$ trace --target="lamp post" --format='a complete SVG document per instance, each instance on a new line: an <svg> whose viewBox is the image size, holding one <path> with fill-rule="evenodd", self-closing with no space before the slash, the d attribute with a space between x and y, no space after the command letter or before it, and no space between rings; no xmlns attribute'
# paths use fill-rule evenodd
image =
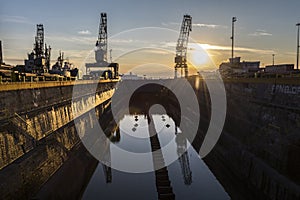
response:
<svg viewBox="0 0 300 200"><path fill-rule="evenodd" d="M0 67L3 62L2 51L2 44L0 39Z"/></svg>
<svg viewBox="0 0 300 200"><path fill-rule="evenodd" d="M297 58L297 63L296 66L298 71L299 67L299 29L300 23L297 23L296 26L298 27L297 36L297 56L296 54Z"/></svg>
<svg viewBox="0 0 300 200"><path fill-rule="evenodd" d="M238 21L237 20L237 18L236 17L232 17L232 34L231 38L232 42L232 46L231 59L232 57L231 62L233 62L234 54L234 22Z"/></svg>
<svg viewBox="0 0 300 200"><path fill-rule="evenodd" d="M274 67L275 59L274 61L275 54L272 54L273 60L273 65Z"/></svg>

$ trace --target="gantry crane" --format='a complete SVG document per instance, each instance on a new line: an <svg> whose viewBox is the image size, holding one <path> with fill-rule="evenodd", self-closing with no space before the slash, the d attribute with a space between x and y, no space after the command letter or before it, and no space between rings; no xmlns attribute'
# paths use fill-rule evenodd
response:
<svg viewBox="0 0 300 200"><path fill-rule="evenodd" d="M35 38L35 42L34 49L36 57L39 58L44 56L44 29L42 24L37 24L37 33Z"/></svg>
<svg viewBox="0 0 300 200"><path fill-rule="evenodd" d="M28 55L28 59L25 60L25 71L28 72L35 73L39 74L48 72L50 68L50 62L51 50L50 45L48 48L47 46L44 42L44 29L43 24L37 24L37 32L36 34L34 47L33 51L29 54Z"/></svg>
<svg viewBox="0 0 300 200"><path fill-rule="evenodd" d="M100 15L100 19L98 37L95 47L95 58L96 62L94 63L86 63L86 75L83 76L84 79L91 79L98 78L101 76L105 78L110 78L114 79L118 78L118 71L119 67L118 63L112 63L112 57L109 64L107 53L108 55L108 43L107 22L107 14L105 13L101 13ZM91 69L97 69L96 71L92 71ZM102 71L99 69L102 68Z"/></svg>
<svg viewBox="0 0 300 200"><path fill-rule="evenodd" d="M34 50L36 59L43 60L41 59L45 59L45 63L46 71L48 71L50 67L50 60L51 50L50 45L48 48L45 42L44 44L44 29L43 24L37 24L37 34L35 38L35 43ZM37 61L37 65L38 71L42 71L44 72L42 61L38 62Z"/></svg>
<svg viewBox="0 0 300 200"><path fill-rule="evenodd" d="M101 15L99 27L98 39L96 42L95 58L97 63L103 63L107 62L107 14L105 13L101 13Z"/></svg>
<svg viewBox="0 0 300 200"><path fill-rule="evenodd" d="M175 67L175 78L177 78L177 73L178 69L181 69L181 76L187 77L188 75L187 56L187 49L189 34L191 30L192 32L192 17L189 15L184 15L180 31L179 39L178 39L176 48ZM183 72L183 68L184 70L184 75Z"/></svg>

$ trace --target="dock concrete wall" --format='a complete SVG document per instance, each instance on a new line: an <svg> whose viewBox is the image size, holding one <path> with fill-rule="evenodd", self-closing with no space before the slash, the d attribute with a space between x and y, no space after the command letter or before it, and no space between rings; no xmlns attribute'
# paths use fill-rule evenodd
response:
<svg viewBox="0 0 300 200"><path fill-rule="evenodd" d="M230 179L235 179L244 184L248 191L253 191L254 198L267 199L300 199L300 179L298 170L300 167L300 137L299 133L300 127L300 84L292 80L274 79L233 79L224 81L227 99L227 114L224 128L220 138L217 144L211 153L204 159L212 169L217 168L216 171L223 170L223 172L216 172L216 177L221 177L228 173L229 177L222 178L220 182L224 181L224 185L227 186ZM206 106L210 104L206 97L210 93L203 87L198 95L201 114L208 112L204 118L209 117L205 120L202 120L202 128L199 129L198 135L193 144L196 149L200 148L207 127L210 121L209 109L206 110ZM196 77L192 77L189 81L194 85Z"/></svg>
<svg viewBox="0 0 300 200"><path fill-rule="evenodd" d="M76 118L82 117L89 114L90 109L96 109L96 113L100 115L109 103L114 91L116 82L103 82L96 84L96 92L92 90L95 86L94 82L89 83L83 82L76 86L80 89L73 92L73 85L67 85L48 87L39 87L37 84L35 88L15 90L8 90L0 91L0 102L2 110L0 132L0 176L1 180L5 180L0 183L0 196L5 199L28 198L37 191L68 158L76 146L80 145L80 140L72 121ZM91 126L90 121L82 120L81 126L84 128ZM76 108L76 115L73 113Z"/></svg>

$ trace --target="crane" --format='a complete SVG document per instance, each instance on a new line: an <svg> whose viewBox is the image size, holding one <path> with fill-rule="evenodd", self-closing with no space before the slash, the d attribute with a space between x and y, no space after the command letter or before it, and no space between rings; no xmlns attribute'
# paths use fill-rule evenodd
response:
<svg viewBox="0 0 300 200"><path fill-rule="evenodd" d="M98 38L96 42L95 58L97 63L103 63L107 62L107 14L105 13L101 13L100 23L99 25L99 29Z"/></svg>
<svg viewBox="0 0 300 200"><path fill-rule="evenodd" d="M180 67L181 71L181 76L183 76L183 68L184 70L184 76L187 77L188 75L187 56L187 49L189 34L192 30L192 17L189 15L184 15L180 31L180 34L178 39L176 48L175 65L175 78L177 78L177 71Z"/></svg>
<svg viewBox="0 0 300 200"><path fill-rule="evenodd" d="M35 39L35 41L34 50L37 58L43 57L44 55L44 29L42 24L37 24L37 33Z"/></svg>
<svg viewBox="0 0 300 200"><path fill-rule="evenodd" d="M96 79L100 78L109 79L115 79L119 78L119 65L118 63L114 63L112 62L112 58L110 56L110 63L108 60L108 47L107 18L107 14L104 12L100 14L100 19L98 37L95 46L95 61L97 62L91 63L86 63L86 75L83 75L83 79Z"/></svg>
<svg viewBox="0 0 300 200"><path fill-rule="evenodd" d="M86 73L87 75L90 71L91 73L91 68L107 67L109 64L107 61L107 50L108 46L107 31L107 14L105 13L100 13L100 21L99 26L98 37L95 46L95 63L86 63Z"/></svg>
<svg viewBox="0 0 300 200"><path fill-rule="evenodd" d="M25 60L25 71L28 72L35 73L39 74L48 72L50 68L51 48L50 46L46 47L48 46L44 43L44 29L43 24L37 24L37 30L35 38L35 42L33 50L29 55L28 53L28 59Z"/></svg>
<svg viewBox="0 0 300 200"><path fill-rule="evenodd" d="M37 24L37 33L35 39L35 43L34 47L35 55L38 60L38 58L41 59L41 58L45 59L45 65L47 69L48 70L49 70L50 64L51 49L50 46L48 48L45 42L44 44L44 29L43 24Z"/></svg>

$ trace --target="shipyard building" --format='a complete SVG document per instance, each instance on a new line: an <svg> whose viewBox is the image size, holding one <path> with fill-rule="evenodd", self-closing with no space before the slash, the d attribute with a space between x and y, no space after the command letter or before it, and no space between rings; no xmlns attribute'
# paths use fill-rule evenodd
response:
<svg viewBox="0 0 300 200"><path fill-rule="evenodd" d="M235 75L250 74L254 74L254 73L259 71L260 70L259 65L260 67L260 61L248 62L250 61L242 61L241 63L241 57L237 57L233 58L229 58L229 62L222 62L219 69L222 75L226 76Z"/></svg>

